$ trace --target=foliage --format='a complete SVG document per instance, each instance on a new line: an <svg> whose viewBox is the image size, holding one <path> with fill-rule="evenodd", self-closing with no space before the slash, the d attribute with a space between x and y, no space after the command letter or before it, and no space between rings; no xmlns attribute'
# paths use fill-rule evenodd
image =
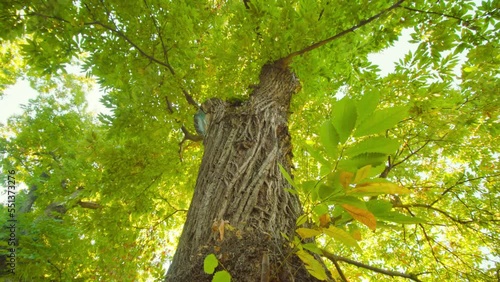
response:
<svg viewBox="0 0 500 282"><path fill-rule="evenodd" d="M16 179L29 187L18 195L19 206L31 208L19 215L18 280L98 280L111 281L161 279L178 237L189 204L202 150L200 142L187 142L179 148L185 129L194 133L192 118L201 102L211 97L245 99L258 78L261 66L346 30L392 5L386 1L309 1L305 0L261 1L162 1L70 0L22 1L5 0L0 3L0 38L1 90L21 77L29 80L40 96L25 106L25 113L11 118L1 129L2 172L16 169ZM302 91L293 97L290 120L290 131L294 145L293 190L302 197L306 216L299 218L299 225L309 220L314 224L297 230L302 238L319 237L320 247L295 241L299 255L318 279L324 277L310 252L320 254L333 263L328 267L335 277L388 281L394 278L348 262L354 261L380 269L397 270L426 280L493 281L499 270L499 168L500 144L499 47L499 10L497 1L405 1L379 18L293 60L292 67L302 83ZM403 31L409 32L416 49L407 53L387 76L381 76L379 67L371 63L367 56L395 44ZM102 101L109 111L95 117L87 112L85 98L91 79L95 79L104 94ZM79 66L87 76L72 75L69 66ZM56 204L68 210L62 213L50 208Z"/></svg>
<svg viewBox="0 0 500 282"><path fill-rule="evenodd" d="M392 223L409 224L427 223L427 221L414 216L408 216L392 210L393 202L375 198L380 195L389 195L401 202L399 195L409 194L410 190L381 178L374 178L378 176L385 177L390 169L384 163L388 156L395 153L400 146L399 142L383 135L407 115L406 107L395 107L377 110L378 95L366 95L358 103L346 97L334 104L333 116L321 126L319 137L321 142L319 148L310 147L308 152L320 165L322 174L319 180L309 180L297 185L283 169L285 176L298 191L292 191L303 194L310 211L298 218L296 226L303 226L308 220L315 228L299 227L296 231L302 240L325 235L321 248L315 243L300 243L299 238L294 238L298 255L308 267L309 272L320 280L326 280L327 277L321 264L312 256L306 253L304 249L308 250L319 255L323 254L322 248L328 251L337 247L331 239L342 244L349 250L361 253L362 249L356 241L361 241L361 223L374 232L380 223L386 228L400 228ZM344 277L338 267L340 278Z"/></svg>
<svg viewBox="0 0 500 282"><path fill-rule="evenodd" d="M226 270L222 270L215 272L215 270L219 264L219 262L217 258L214 254L210 254L205 257L204 262L204 272L208 274L214 274L212 281L215 282L227 282L231 281L231 275Z"/></svg>

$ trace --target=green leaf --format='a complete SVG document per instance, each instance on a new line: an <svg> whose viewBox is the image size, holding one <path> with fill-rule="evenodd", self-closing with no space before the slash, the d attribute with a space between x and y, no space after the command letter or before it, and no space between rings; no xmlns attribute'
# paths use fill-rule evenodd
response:
<svg viewBox="0 0 500 282"><path fill-rule="evenodd" d="M392 222L403 224L413 224L426 223L426 220L425 220L421 218L408 216L394 211L390 211L392 212L381 213L383 214L377 214L376 217L379 220L387 221Z"/></svg>
<svg viewBox="0 0 500 282"><path fill-rule="evenodd" d="M334 203L339 205L346 204L357 207L357 208L366 209L366 205L365 202L356 197L350 196L340 196L332 199L332 200Z"/></svg>
<svg viewBox="0 0 500 282"><path fill-rule="evenodd" d="M360 101L358 101L357 106L358 119L357 120L358 124L366 120L366 118L373 114L379 102L380 97L379 93L373 92L368 92L370 93L365 93L362 97Z"/></svg>
<svg viewBox="0 0 500 282"><path fill-rule="evenodd" d="M350 99L345 96L342 100L338 101L334 107L332 117L332 123L336 130L338 134L340 143L345 143L355 126L357 117L356 104Z"/></svg>
<svg viewBox="0 0 500 282"><path fill-rule="evenodd" d="M335 187L323 184L320 184L318 188L318 195L320 200L323 201L327 199L332 196L332 195L338 191Z"/></svg>
<svg viewBox="0 0 500 282"><path fill-rule="evenodd" d="M310 193L316 186L318 182L319 181L310 180L308 181L306 181L300 184L299 187L303 189L301 190L305 192L303 193Z"/></svg>
<svg viewBox="0 0 500 282"><path fill-rule="evenodd" d="M345 155L348 157L355 157L361 154L374 153L378 153L388 155L396 152L400 145L398 141L393 139L389 139L384 137L372 137L364 140L356 144L352 147L345 150Z"/></svg>
<svg viewBox="0 0 500 282"><path fill-rule="evenodd" d="M399 107L394 107L376 111L368 118L366 120L359 124L358 128L355 130L354 135L356 137L365 136L373 134L382 133L389 129L393 127L399 122L408 116L408 107L404 106L397 106Z"/></svg>
<svg viewBox="0 0 500 282"><path fill-rule="evenodd" d="M331 170L332 166L322 155L322 153L318 150L312 147L312 146L307 145L305 146L307 151L312 157L329 171Z"/></svg>
<svg viewBox="0 0 500 282"><path fill-rule="evenodd" d="M366 204L367 209L371 211L374 215L378 217L379 214L382 214L390 211L391 210L393 205L390 202L382 200L370 200L372 201L368 201Z"/></svg>
<svg viewBox="0 0 500 282"><path fill-rule="evenodd" d="M280 170L282 174L290 185L295 188L296 188L296 184L295 183L291 177L285 169L281 164L278 164Z"/></svg>
<svg viewBox="0 0 500 282"><path fill-rule="evenodd" d="M328 213L329 209L327 205L323 203L315 206L312 211L313 211L313 213L319 216L323 214Z"/></svg>
<svg viewBox="0 0 500 282"><path fill-rule="evenodd" d="M327 153L329 157L333 159L337 158L338 152L337 146L339 142L339 138L338 134L335 129L335 128L330 120L326 120L323 124L320 129L320 131L319 136L326 153Z"/></svg>
<svg viewBox="0 0 500 282"><path fill-rule="evenodd" d="M220 271L217 271L213 277L212 282L229 282L231 281L231 277L230 273L224 270Z"/></svg>
<svg viewBox="0 0 500 282"><path fill-rule="evenodd" d="M365 154L360 154L350 159L340 161L338 165L339 170L340 169L354 171L363 167L367 165L372 165L370 166L376 167L384 163L387 159L387 155L380 153L363 153Z"/></svg>
<svg viewBox="0 0 500 282"><path fill-rule="evenodd" d="M206 256L204 260L204 272L208 274L213 274L215 270L215 269L218 265L218 260L214 254L210 254Z"/></svg>
<svg viewBox="0 0 500 282"><path fill-rule="evenodd" d="M319 248L315 242L311 242L311 243L302 244L302 248L306 249L307 250L316 254L321 255L322 253L321 249Z"/></svg>
<svg viewBox="0 0 500 282"><path fill-rule="evenodd" d="M312 255L303 250L300 250L296 252L297 256L301 259L309 273L317 279L323 281L327 279L328 278L324 269L321 263L316 260Z"/></svg>
<svg viewBox="0 0 500 282"><path fill-rule="evenodd" d="M305 223L306 223L308 218L306 214L302 214L304 215L299 216L296 221L296 226L300 226Z"/></svg>

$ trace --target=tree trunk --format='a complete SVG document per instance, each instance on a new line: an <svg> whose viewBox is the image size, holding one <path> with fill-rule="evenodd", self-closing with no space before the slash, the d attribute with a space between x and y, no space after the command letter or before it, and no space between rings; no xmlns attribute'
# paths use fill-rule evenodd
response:
<svg viewBox="0 0 500 282"><path fill-rule="evenodd" d="M205 150L198 176L194 194L180 241L165 281L211 281L213 276L203 273L203 261L206 255L214 252L220 263L218 270L227 270L236 281L317 281L310 276L292 251L283 234L293 238L296 220L302 210L298 197L286 191L289 186L279 169L279 163L289 172L291 164L292 148L287 122L291 97L300 85L294 74L287 68L277 63L264 65L260 77L260 83L251 95L248 101L238 104L231 104L216 98L210 99L203 104L202 108L207 114L208 129L204 140Z"/></svg>

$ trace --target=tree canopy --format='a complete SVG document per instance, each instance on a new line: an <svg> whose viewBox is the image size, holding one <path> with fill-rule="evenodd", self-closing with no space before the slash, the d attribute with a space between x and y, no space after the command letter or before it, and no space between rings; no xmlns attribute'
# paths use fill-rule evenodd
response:
<svg viewBox="0 0 500 282"><path fill-rule="evenodd" d="M1 129L2 175L6 188L8 175L15 176L16 183L25 183L29 189L16 190L17 245L16 280L30 281L43 279L61 281L137 281L162 279L174 252L192 195L203 150L192 119L202 101L215 97L233 102L246 99L259 79L260 69L267 63L291 57L291 68L301 82L301 89L292 98L289 127L292 138L294 168L289 178L304 207L303 221L331 230L319 235L317 228L298 229L297 238L318 237L317 246L305 245L304 249L316 253L319 245L333 277L340 279L382 281L417 277L425 281L496 281L500 271L500 187L500 156L499 33L500 3L496 1L319 1L299 0L188 1L44 0L22 1L6 0L0 4L1 91L19 79L27 79L40 95L24 107L24 114L12 117ZM387 76L367 57L397 43L403 31L411 33L411 42L419 46L399 60ZM377 193L358 190L357 202L347 196L333 203L326 200L339 189L348 189L368 177L395 189ZM95 116L87 110L86 94L95 82L104 94L102 102L110 111ZM0 221L6 226L9 214L7 203L1 207ZM8 251L7 234L1 234L2 255ZM79 66L86 76L67 72L70 66ZM359 210L369 210L375 221ZM341 185L329 185L336 178ZM330 238L327 233L341 229Z"/></svg>

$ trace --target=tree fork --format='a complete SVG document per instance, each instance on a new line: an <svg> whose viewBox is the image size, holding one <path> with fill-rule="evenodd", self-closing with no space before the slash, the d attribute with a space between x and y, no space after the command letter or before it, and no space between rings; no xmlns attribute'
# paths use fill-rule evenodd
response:
<svg viewBox="0 0 500 282"><path fill-rule="evenodd" d="M285 190L290 187L280 172L279 165L290 171L292 155L291 139L288 130L288 118L291 96L299 90L300 83L288 67L280 62L263 66L260 76L260 82L247 101L239 105L233 105L216 98L208 99L202 106L206 114L208 122L207 133L204 139L205 150L198 176L194 194L180 241L165 281L211 281L211 276L203 273L203 260L207 254L214 253L222 265L219 270L226 269L236 281L260 281L261 277L268 277L270 281L317 281L309 275L296 256L292 255L292 251L282 234L293 236L296 220L302 211L298 197ZM263 265L269 265L269 269L262 269Z"/></svg>

